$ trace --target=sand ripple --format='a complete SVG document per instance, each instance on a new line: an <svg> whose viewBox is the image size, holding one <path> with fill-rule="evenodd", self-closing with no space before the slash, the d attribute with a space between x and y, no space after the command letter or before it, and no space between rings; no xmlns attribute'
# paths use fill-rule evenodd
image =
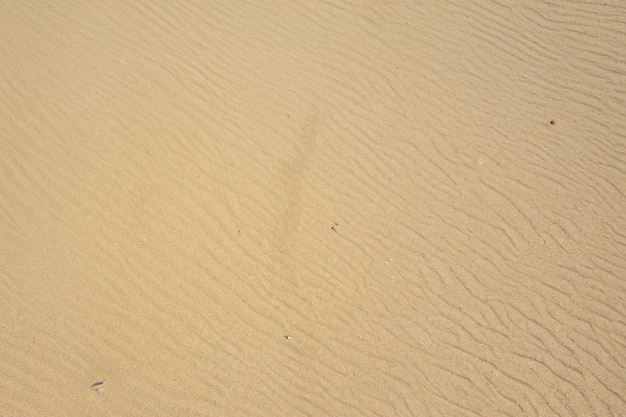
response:
<svg viewBox="0 0 626 417"><path fill-rule="evenodd" d="M486 1L459 2L220 2L84 2L36 6L21 2L5 3L0 14L0 232L0 416L82 415L255 416L626 416L626 259L626 110L625 10L621 3L537 2L514 4Z"/></svg>

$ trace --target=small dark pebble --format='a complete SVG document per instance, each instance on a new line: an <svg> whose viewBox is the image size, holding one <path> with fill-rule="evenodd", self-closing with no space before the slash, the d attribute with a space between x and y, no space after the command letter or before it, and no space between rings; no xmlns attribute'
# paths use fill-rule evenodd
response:
<svg viewBox="0 0 626 417"><path fill-rule="evenodd" d="M105 382L103 381L98 381L100 382L96 382L92 384L90 388L93 388L101 385Z"/></svg>
<svg viewBox="0 0 626 417"><path fill-rule="evenodd" d="M553 121L552 119L550 122L551 125L554 125L555 123L554 119Z"/></svg>

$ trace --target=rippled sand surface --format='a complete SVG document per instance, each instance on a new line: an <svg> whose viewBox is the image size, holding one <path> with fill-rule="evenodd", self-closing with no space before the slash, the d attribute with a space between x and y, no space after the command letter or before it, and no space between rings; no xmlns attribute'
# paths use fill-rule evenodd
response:
<svg viewBox="0 0 626 417"><path fill-rule="evenodd" d="M624 2L394 1L143 1L3 2L0 18L0 416L626 416L626 7Z"/></svg>

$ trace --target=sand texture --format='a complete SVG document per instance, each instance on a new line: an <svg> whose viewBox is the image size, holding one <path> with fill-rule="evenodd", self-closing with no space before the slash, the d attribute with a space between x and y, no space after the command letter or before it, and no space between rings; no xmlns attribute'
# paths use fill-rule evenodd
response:
<svg viewBox="0 0 626 417"><path fill-rule="evenodd" d="M383 1L326 0L142 1L7 1L0 4L0 416L429 416L626 416L626 3L622 1Z"/></svg>

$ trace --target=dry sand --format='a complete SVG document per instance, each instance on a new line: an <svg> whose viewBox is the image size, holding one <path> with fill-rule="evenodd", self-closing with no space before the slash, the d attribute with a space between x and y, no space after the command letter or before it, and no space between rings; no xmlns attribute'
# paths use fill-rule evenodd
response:
<svg viewBox="0 0 626 417"><path fill-rule="evenodd" d="M626 11L625 2L366 1L302 1L148 1L2 2L0 22L0 416L626 416Z"/></svg>

